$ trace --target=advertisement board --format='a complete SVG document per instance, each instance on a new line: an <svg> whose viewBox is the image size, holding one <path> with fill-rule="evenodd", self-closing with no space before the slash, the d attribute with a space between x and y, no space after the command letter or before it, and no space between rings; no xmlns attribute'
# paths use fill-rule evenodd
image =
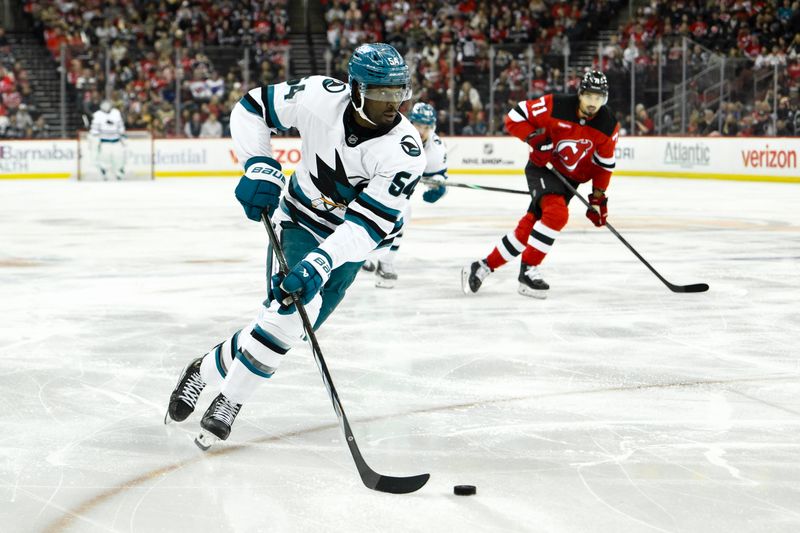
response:
<svg viewBox="0 0 800 533"><path fill-rule="evenodd" d="M77 142L73 140L0 140L0 177L7 179L24 179L28 178L45 179L65 179L77 177Z"/></svg>
<svg viewBox="0 0 800 533"><path fill-rule="evenodd" d="M800 182L800 138L652 137L620 137L616 151L617 166L613 174L620 176L643 176L681 178ZM241 175L241 165L236 156L231 139L156 139L153 151L155 178L205 177L236 177ZM527 161L528 147L514 137L442 137L448 149L449 175L498 175L521 174ZM77 174L77 140L29 140L25 141L0 141L0 178L75 178ZM287 173L292 172L300 159L300 139L279 137L272 140L273 154Z"/></svg>

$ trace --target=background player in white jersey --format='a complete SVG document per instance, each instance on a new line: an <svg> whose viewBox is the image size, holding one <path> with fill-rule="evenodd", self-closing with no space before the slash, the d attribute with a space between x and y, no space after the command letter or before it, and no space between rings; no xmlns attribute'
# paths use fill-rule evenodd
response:
<svg viewBox="0 0 800 533"><path fill-rule="evenodd" d="M447 149L436 133L436 112L432 105L422 102L417 102L413 107L408 117L419 133L423 143L423 148L427 163L422 178L429 188L423 194L423 198L426 202L433 203L440 199L446 192L444 182L447 178ZM362 268L367 271L376 273L375 286L383 288L392 288L398 277L394 265L394 261L403 236L402 230L387 250L380 250L373 253L375 260L366 260ZM410 205L403 216L407 224L411 216Z"/></svg>
<svg viewBox="0 0 800 533"><path fill-rule="evenodd" d="M381 43L358 46L348 63L349 83L317 75L253 89L232 109L231 132L239 160L244 162L244 174L234 192L249 218L258 222L264 212L272 216L289 266L293 266L288 275L276 274L271 279L269 297L254 320L203 356L188 364L171 396L166 420L184 421L193 411L200 393L207 383L221 390L201 418L201 432L195 442L204 450L218 439L227 439L239 410L258 385L273 375L289 348L304 341L303 325L288 293L299 295L316 330L343 298L369 252L380 246L389 246L404 225L402 215L426 165L418 132L397 110L411 95L409 70L401 55L391 46ZM279 164L272 156L270 132L295 127L300 132L302 158L280 199L281 191L287 180Z"/></svg>
<svg viewBox="0 0 800 533"><path fill-rule="evenodd" d="M123 179L125 174L125 162L126 158L124 142L125 136L125 128L123 119L120 111L112 107L112 103L105 99L101 104L99 109L93 113L90 129L90 136L95 145L93 152L95 156L95 162L104 180L113 174L117 180Z"/></svg>

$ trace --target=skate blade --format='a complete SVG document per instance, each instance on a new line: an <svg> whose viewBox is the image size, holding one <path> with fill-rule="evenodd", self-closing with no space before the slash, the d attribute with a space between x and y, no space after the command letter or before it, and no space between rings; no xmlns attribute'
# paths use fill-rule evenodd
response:
<svg viewBox="0 0 800 533"><path fill-rule="evenodd" d="M466 295L471 296L477 294L472 291L469 285L470 267L463 267L461 273L461 284L462 292Z"/></svg>
<svg viewBox="0 0 800 533"><path fill-rule="evenodd" d="M520 284L518 289L518 293L525 296L537 299L547 299L547 290L541 290L531 289L524 285Z"/></svg>
<svg viewBox="0 0 800 533"><path fill-rule="evenodd" d="M375 287L389 289L394 288L395 284L395 280L389 280L381 278L377 278L375 282Z"/></svg>
<svg viewBox="0 0 800 533"><path fill-rule="evenodd" d="M167 410L164 417L164 424L167 425L171 423L172 421L171 417L169 415L169 411Z"/></svg>
<svg viewBox="0 0 800 533"><path fill-rule="evenodd" d="M202 428L200 432L194 441L195 443L201 450L206 451L214 444L220 439L210 432Z"/></svg>

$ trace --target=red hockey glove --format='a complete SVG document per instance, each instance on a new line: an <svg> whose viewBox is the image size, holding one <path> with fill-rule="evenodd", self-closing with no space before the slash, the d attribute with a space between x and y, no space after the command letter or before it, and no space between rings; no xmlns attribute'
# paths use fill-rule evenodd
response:
<svg viewBox="0 0 800 533"><path fill-rule="evenodd" d="M529 156L530 161L536 166L543 167L550 161L553 145L546 132L540 134L531 136L526 142L533 148Z"/></svg>
<svg viewBox="0 0 800 533"><path fill-rule="evenodd" d="M586 217L597 227L605 225L608 214L607 204L608 200L604 193L601 192L599 197L594 193L590 195L589 202L591 206L586 212Z"/></svg>

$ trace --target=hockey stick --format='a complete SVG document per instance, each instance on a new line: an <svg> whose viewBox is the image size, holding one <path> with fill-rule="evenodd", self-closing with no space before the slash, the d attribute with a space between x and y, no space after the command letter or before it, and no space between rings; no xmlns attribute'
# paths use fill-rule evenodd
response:
<svg viewBox="0 0 800 533"><path fill-rule="evenodd" d="M416 491L425 485L431 475L427 473L408 477L397 477L382 475L371 469L364 459L358 447L337 392L335 388L307 313L303 305L295 294L290 294L301 318L306 334L311 343L314 357L330 397L340 425L363 483L368 488L377 491L398 494L404 494ZM266 216L262 214L262 221L268 233L269 239L279 264L279 268L282 273L288 274L289 270L282 248L271 223Z"/></svg>
<svg viewBox="0 0 800 533"><path fill-rule="evenodd" d="M453 182L448 180L443 183L435 182L427 180L423 180L423 184L430 185L443 185L449 187L455 187L472 189L477 190L483 190L497 192L501 192L528 195L531 194L527 191L501 188L486 186Z"/></svg>
<svg viewBox="0 0 800 533"><path fill-rule="evenodd" d="M615 229L610 223L606 222L605 226L659 279L673 292L684 293L689 293L704 292L709 290L709 285L704 283L685 285L677 285L672 283L667 280L648 263ZM563 175L553 168L552 164L548 162L546 166L551 171L558 177L571 193L575 196L589 209L594 209L591 205L569 182Z"/></svg>

